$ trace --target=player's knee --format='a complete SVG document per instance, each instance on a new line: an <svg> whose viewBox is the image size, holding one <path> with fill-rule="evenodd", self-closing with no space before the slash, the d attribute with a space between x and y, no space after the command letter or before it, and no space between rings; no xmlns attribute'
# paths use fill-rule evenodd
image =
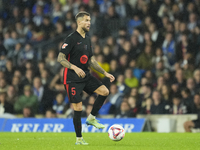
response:
<svg viewBox="0 0 200 150"><path fill-rule="evenodd" d="M73 109L76 111L82 111L82 107L77 107Z"/></svg>
<svg viewBox="0 0 200 150"><path fill-rule="evenodd" d="M106 88L105 88L102 95L104 96L108 96L109 94L109 90Z"/></svg>
<svg viewBox="0 0 200 150"><path fill-rule="evenodd" d="M82 105L77 105L75 106L74 107L74 111L82 111Z"/></svg>

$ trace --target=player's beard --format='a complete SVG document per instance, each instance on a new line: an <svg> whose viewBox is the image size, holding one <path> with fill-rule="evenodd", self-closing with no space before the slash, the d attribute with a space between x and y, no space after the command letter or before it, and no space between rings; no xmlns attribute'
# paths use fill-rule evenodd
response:
<svg viewBox="0 0 200 150"><path fill-rule="evenodd" d="M88 31L90 30L85 27L82 28L84 32L90 32Z"/></svg>

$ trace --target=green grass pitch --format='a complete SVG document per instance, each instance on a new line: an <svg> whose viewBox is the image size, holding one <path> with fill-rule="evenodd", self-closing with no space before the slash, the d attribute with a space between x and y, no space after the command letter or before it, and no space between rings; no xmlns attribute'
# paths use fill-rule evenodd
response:
<svg viewBox="0 0 200 150"><path fill-rule="evenodd" d="M109 139L107 133L83 133L83 138L90 144L87 146L75 145L75 133L6 133L0 132L0 150L200 150L200 133L126 133L124 139L118 142L115 142Z"/></svg>

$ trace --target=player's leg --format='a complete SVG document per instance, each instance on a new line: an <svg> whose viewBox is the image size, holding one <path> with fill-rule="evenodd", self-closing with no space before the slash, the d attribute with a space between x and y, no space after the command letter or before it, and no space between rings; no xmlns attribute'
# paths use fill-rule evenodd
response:
<svg viewBox="0 0 200 150"><path fill-rule="evenodd" d="M186 121L184 124L184 128L186 132L191 132L191 128L194 128L195 127L195 123L192 121Z"/></svg>
<svg viewBox="0 0 200 150"><path fill-rule="evenodd" d="M93 92L98 94L98 96L94 103L93 108L91 112L91 115L88 117L92 116L90 117L96 116L98 112L102 106L104 104L105 100L109 94L109 90L107 89L105 85L102 85Z"/></svg>
<svg viewBox="0 0 200 150"><path fill-rule="evenodd" d="M98 112L102 106L105 101L105 100L109 94L109 90L104 86L106 85L101 85L101 86L97 88L94 92L98 94L98 96L94 103L92 110L86 121L86 124L95 126L96 127L100 129L101 128L105 128L105 126L104 125L99 123L96 119L96 116Z"/></svg>
<svg viewBox="0 0 200 150"><path fill-rule="evenodd" d="M76 134L77 139L78 138L81 138L82 136L81 132L82 128L81 124L81 120L82 106L82 102L78 102L80 103L72 103L72 104L74 111L73 122Z"/></svg>
<svg viewBox="0 0 200 150"><path fill-rule="evenodd" d="M96 119L96 116L98 112L102 106L105 100L109 94L109 90L107 89L105 85L103 85L100 81L93 77L91 77L91 78L86 85L87 86L83 89L88 93L90 94L93 93L97 93L98 95L98 96L94 103L93 108L90 115L88 117L86 121L86 124L95 126L95 127L99 128L103 128L105 127L104 125L99 123Z"/></svg>
<svg viewBox="0 0 200 150"><path fill-rule="evenodd" d="M69 84L65 86L68 94L69 100L73 107L74 111L73 122L76 135L76 143L74 144L79 145L87 145L89 144L85 142L82 137L82 125L81 118L82 108L82 104L81 93L84 86L80 83L81 84L71 83L73 84Z"/></svg>
<svg viewBox="0 0 200 150"><path fill-rule="evenodd" d="M85 142L82 137L82 132L81 134L82 130L81 116L82 110L82 102L78 102L80 103L72 103L73 109L74 109L74 113L73 122L76 134L77 140L76 138L76 143L74 144L79 145L87 145L89 144Z"/></svg>

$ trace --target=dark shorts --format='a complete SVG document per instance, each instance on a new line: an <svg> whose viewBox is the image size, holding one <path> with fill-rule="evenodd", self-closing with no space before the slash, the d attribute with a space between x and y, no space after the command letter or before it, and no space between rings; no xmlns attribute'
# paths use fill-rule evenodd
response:
<svg viewBox="0 0 200 150"><path fill-rule="evenodd" d="M194 128L200 128L200 120L193 120L191 121L195 124Z"/></svg>
<svg viewBox="0 0 200 150"><path fill-rule="evenodd" d="M102 82L101 82L97 79L95 77L91 76L87 81L83 82L74 82L67 84L64 85L67 92L70 103L78 103L82 101L82 99L81 95L82 91L84 91L90 95L94 93L94 91L102 85L103 85Z"/></svg>

